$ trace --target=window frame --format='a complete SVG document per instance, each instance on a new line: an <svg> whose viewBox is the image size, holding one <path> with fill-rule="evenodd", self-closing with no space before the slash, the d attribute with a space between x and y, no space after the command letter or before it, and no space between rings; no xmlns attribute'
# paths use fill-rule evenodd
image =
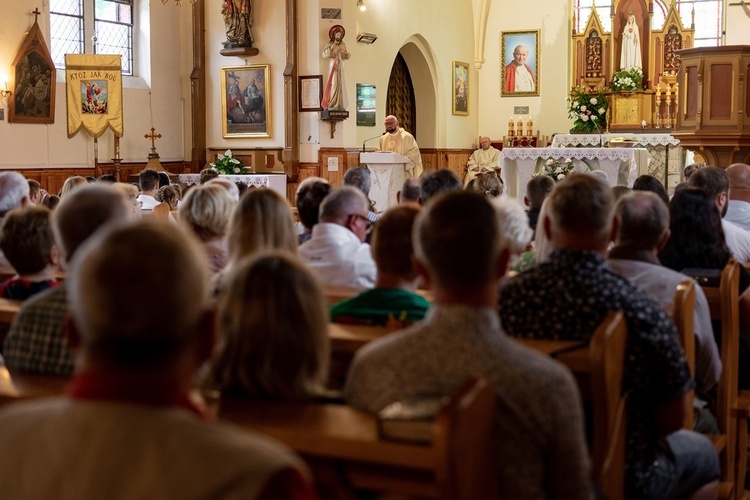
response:
<svg viewBox="0 0 750 500"><path fill-rule="evenodd" d="M50 4L49 11L50 49L53 54L56 40L52 38L53 26L53 16L77 17L82 20L78 42L81 49L79 53L102 53L97 51L101 37L102 25L111 25L124 26L128 32L126 37L128 46L124 48L128 55L123 55L123 76L133 77L137 76L136 65L136 50L135 35L137 27L137 17L136 0L108 0L115 4L122 4L130 6L130 23L97 18L96 0L66 0L82 4L82 11L81 16L77 16L53 11ZM58 69L64 69L64 60L55 62Z"/></svg>

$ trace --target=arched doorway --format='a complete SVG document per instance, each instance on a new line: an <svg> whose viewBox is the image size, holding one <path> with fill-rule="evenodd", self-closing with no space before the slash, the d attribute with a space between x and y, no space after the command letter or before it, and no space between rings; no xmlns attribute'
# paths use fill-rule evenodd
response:
<svg viewBox="0 0 750 500"><path fill-rule="evenodd" d="M434 56L428 43L419 34L408 38L396 55L390 76L386 99L386 115L393 114L398 118L401 126L414 135L421 148L437 148L439 139L444 140L444 124L440 117L444 116L444 100L438 96L439 83Z"/></svg>
<svg viewBox="0 0 750 500"><path fill-rule="evenodd" d="M386 115L393 115L398 118L400 126L410 132L418 141L416 105L413 84L408 66L400 51L396 56L391 71L388 87L386 102Z"/></svg>

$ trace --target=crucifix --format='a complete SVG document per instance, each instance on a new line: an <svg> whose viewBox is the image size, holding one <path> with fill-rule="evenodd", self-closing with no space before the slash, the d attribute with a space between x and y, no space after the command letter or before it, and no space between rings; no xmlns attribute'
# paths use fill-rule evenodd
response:
<svg viewBox="0 0 750 500"><path fill-rule="evenodd" d="M160 171L166 171L162 166L159 159L159 155L156 151L155 140L162 138L162 134L156 134L155 128L151 127L151 134L146 134L143 136L147 139L150 139L152 144L151 149L151 153L148 154L148 160L146 168L155 170Z"/></svg>
<svg viewBox="0 0 750 500"><path fill-rule="evenodd" d="M35 24L37 24L37 20L38 16L42 13L37 9L39 8L35 8L33 12L32 10L32 14L34 14L35 18Z"/></svg>
<svg viewBox="0 0 750 500"><path fill-rule="evenodd" d="M149 139L151 139L152 144L151 149L153 155L156 151L155 144L155 140L158 139L162 138L162 134L155 134L155 128L151 127L151 134L148 134L144 135L144 138Z"/></svg>

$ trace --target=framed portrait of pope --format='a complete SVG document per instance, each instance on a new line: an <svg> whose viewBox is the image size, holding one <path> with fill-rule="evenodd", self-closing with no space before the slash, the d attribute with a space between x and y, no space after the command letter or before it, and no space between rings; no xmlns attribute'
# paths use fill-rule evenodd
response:
<svg viewBox="0 0 750 500"><path fill-rule="evenodd" d="M501 97L534 96L540 96L540 65L539 50L540 30L528 30L524 31L509 31L501 33Z"/></svg>

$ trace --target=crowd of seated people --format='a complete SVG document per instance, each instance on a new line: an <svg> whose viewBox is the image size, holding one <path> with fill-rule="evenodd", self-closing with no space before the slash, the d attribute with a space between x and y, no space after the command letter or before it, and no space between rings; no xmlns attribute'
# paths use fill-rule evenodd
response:
<svg viewBox="0 0 750 500"><path fill-rule="evenodd" d="M588 341L609 311L621 311L629 328L623 389L627 394L625 492L632 498L712 498L720 473L717 451L703 433L717 432L710 396L723 370L700 287L695 308L696 371L694 380L666 307L686 268L722 269L732 257L743 263L750 260L750 231L723 219L734 185L744 190L744 165L728 169L700 168L670 201L651 178L640 178L634 192L616 194L598 176L576 172L559 181L534 176L527 187L526 206L503 195L503 182L496 173L480 174L466 188L452 169L440 169L406 181L395 206L377 214L368 197L369 173L363 166L350 170L347 186L335 187L316 177L300 184L295 196L302 232L297 230L289 202L271 189L250 189L240 194L235 184L202 171L200 184L184 191L176 185L161 186L157 172L143 171L139 187L102 179L92 184L71 179L56 209L29 206L44 199L41 187L14 173L0 173L0 249L17 274L1 290L35 289L38 293L21 304L1 348L11 370L74 377L66 394L54 400L0 407L0 480L11 497L49 497L53 491L68 491L74 497L102 496L102 487L137 487L147 496L178 491L210 497L216 491L260 498L314 498L311 473L300 459L269 439L202 420L205 409L188 394L193 389L225 397L310 404L336 400L374 414L389 404L417 396L453 394L468 378L481 377L490 382L498 404L492 438L497 487L508 498L594 498L596 492L586 439L587 417L576 380L565 366L513 338ZM354 354L341 394L331 390L331 323L386 326L396 330L368 343ZM750 276L741 268L742 328L750 326ZM695 430L684 429L687 394L695 388ZM167 204L176 225L147 215L159 203ZM90 468L85 475L65 474L70 462L86 458ZM44 464L38 481L20 480L29 464ZM133 443L149 447L154 463L140 463ZM351 295L340 303L326 303L328 292L343 289ZM750 359L739 372L750 387ZM97 420L96 439L84 439ZM61 268L67 274L60 284L55 277ZM43 456L50 445L60 452ZM222 458L201 461L203 454Z"/></svg>

